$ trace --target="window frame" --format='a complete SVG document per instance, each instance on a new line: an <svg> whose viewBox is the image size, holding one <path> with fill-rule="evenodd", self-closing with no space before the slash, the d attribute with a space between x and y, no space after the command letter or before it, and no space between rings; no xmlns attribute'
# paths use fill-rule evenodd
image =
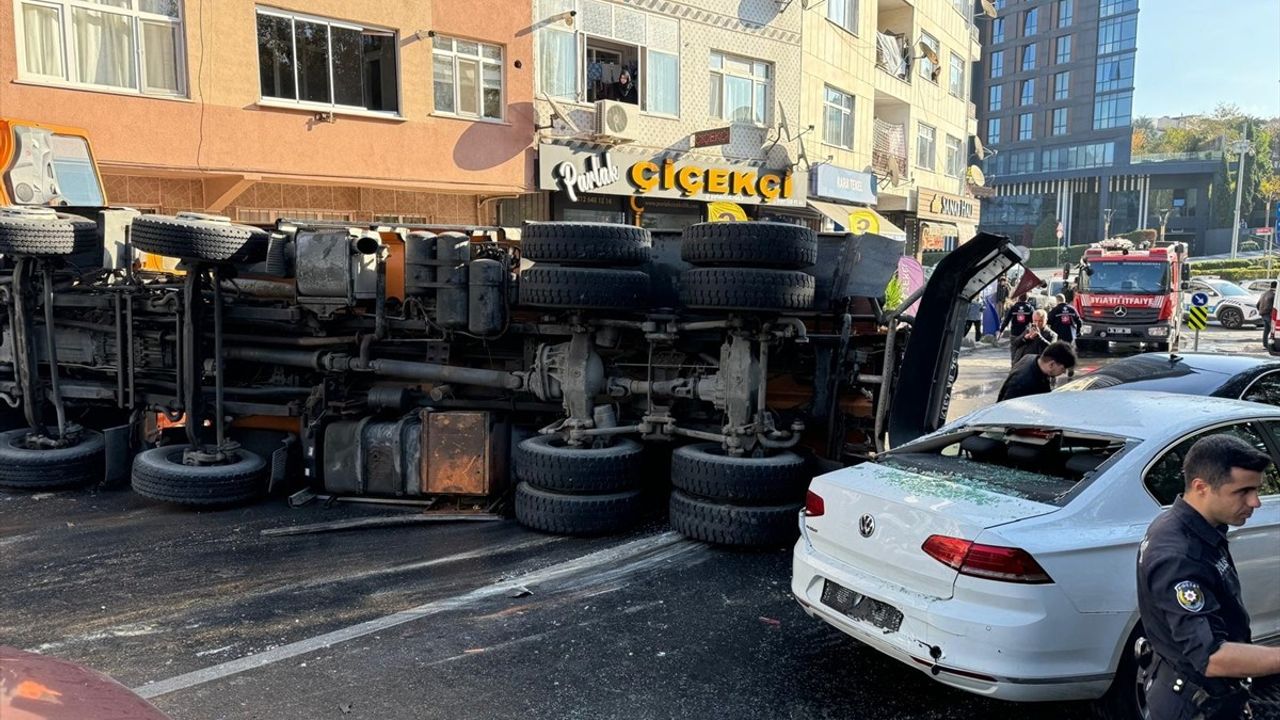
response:
<svg viewBox="0 0 1280 720"><path fill-rule="evenodd" d="M1240 394L1239 399L1243 400L1256 385L1264 380L1269 380L1280 379L1280 369L1266 371L1260 374L1250 382Z"/></svg>
<svg viewBox="0 0 1280 720"><path fill-rule="evenodd" d="M462 119L469 121L500 123L506 123L506 102L507 94L505 64L507 54L505 45L451 35L438 33L431 38L432 86L432 115L442 117ZM461 86L458 80L458 63L460 58L478 61L480 73L477 78L477 106L480 110L480 114L472 115L459 111ZM454 111L440 110L435 104L434 89L434 73L437 54L451 56L453 63ZM484 92L483 72L485 65L496 66L499 70L499 115L496 119L483 114ZM481 53L477 56L460 55L456 49L458 40L475 43ZM447 38L453 41L453 49L448 51L436 48L434 44L437 37ZM485 57L483 51L486 46L498 49L501 58L494 60Z"/></svg>
<svg viewBox="0 0 1280 720"><path fill-rule="evenodd" d="M927 170L931 172L936 172L937 150L937 127L929 125L925 123L917 121L917 128L916 151L914 161L915 167ZM923 146L922 139L922 129L927 128L932 132L932 136L928 143L931 148L930 158L931 162L928 166L920 163L921 154Z"/></svg>
<svg viewBox="0 0 1280 720"><path fill-rule="evenodd" d="M832 85L823 83L823 127L822 144L829 146L852 151L856 143L855 134L856 130L855 119L857 100L855 96ZM842 132L846 122L848 127L849 144L837 143L831 143L828 134L830 132L829 111L835 109L842 115L841 128ZM847 109L842 106L832 103L828 95L829 92L834 92L848 99L850 105Z"/></svg>
<svg viewBox="0 0 1280 720"><path fill-rule="evenodd" d="M1134 54L1130 53L1099 59L1096 64L1095 77L1095 93L1104 93L1125 91L1134 89L1134 83L1136 60ZM1119 69L1119 77L1114 81L1109 79L1105 81L1098 79L1105 67L1114 63ZM1124 75L1127 66L1128 76ZM1109 84L1115 83L1114 87Z"/></svg>
<svg viewBox="0 0 1280 720"><path fill-rule="evenodd" d="M994 79L1003 77L1004 73L1004 60L1005 50L998 50L992 52L989 58L990 66L990 78Z"/></svg>
<svg viewBox="0 0 1280 720"><path fill-rule="evenodd" d="M1216 431L1224 428L1242 425L1252 425L1256 426L1259 437L1267 448L1266 452L1272 459L1274 468L1280 453L1277 448L1280 441L1265 424L1271 422L1280 423L1280 418L1272 417L1254 417L1221 421L1182 435L1160 448L1143 467L1139 480L1143 490L1159 508L1166 509L1171 506L1172 502L1166 505L1152 491L1148 482L1148 476L1154 468L1179 446L1188 440L1213 434L1223 434ZM1259 493L1259 498L1273 498L1280 497L1280 493L1265 494Z"/></svg>
<svg viewBox="0 0 1280 720"><path fill-rule="evenodd" d="M1035 91L1035 77L1030 77L1020 81L1019 90L1019 98L1018 107L1026 107L1036 104Z"/></svg>
<svg viewBox="0 0 1280 720"><path fill-rule="evenodd" d="M1017 119L1016 133L1017 141L1021 142L1034 140L1034 114L1029 112L1018 114ZM1027 126L1024 138L1023 123L1023 118L1027 119Z"/></svg>
<svg viewBox="0 0 1280 720"><path fill-rule="evenodd" d="M1059 29L1072 26L1074 20L1074 8L1073 6L1074 0L1059 0L1057 11L1057 21Z"/></svg>
<svg viewBox="0 0 1280 720"><path fill-rule="evenodd" d="M1132 112L1133 90L1095 96L1093 115L1093 130L1106 130L1125 127L1132 124ZM1104 116L1101 111L1106 103L1114 103L1117 109L1126 98L1128 103L1128 111L1123 115L1113 112ZM1108 119L1106 124L1101 124L1104 117Z"/></svg>
<svg viewBox="0 0 1280 720"><path fill-rule="evenodd" d="M720 116L708 115L713 119L726 122L757 127L766 127L770 124L772 116L772 106L775 95L774 82L776 78L776 63L766 60L727 52L712 48L709 52L707 69L709 73L721 75L720 92ZM727 85L722 79L726 76L752 81L752 104L753 114L751 122L724 117L725 113ZM754 68L757 63L764 65L768 71L768 77L764 80L765 88L763 119L758 122L754 116L754 109L756 83L761 81L754 74ZM746 76L736 72L726 73L724 58L729 58L750 63L753 69L752 74ZM719 68L713 67L710 60L715 55L721 56L721 64Z"/></svg>
<svg viewBox="0 0 1280 720"><path fill-rule="evenodd" d="M298 12L283 10L269 6L255 5L254 9L255 31L258 16L263 14L274 17L286 18L294 22L292 50L294 71L294 100L263 95L260 80L258 84L258 98L256 105L287 109L297 109L400 120L404 119L403 110L403 60L399 32L392 28L357 23ZM346 105L335 102L332 48L332 32L328 33L329 41L329 103L296 99L298 94L298 72L296 21L327 25L331 30L334 26L340 29L390 34L393 43L396 60L396 91L397 111L372 110L363 106ZM261 78L261 62L259 58L256 75Z"/></svg>
<svg viewBox="0 0 1280 720"><path fill-rule="evenodd" d="M1137 15L1123 15L1104 19L1099 22L1097 35L1098 39L1097 55L1102 56L1117 53L1136 50L1137 22ZM1104 46L1104 32L1115 27L1115 39L1106 40ZM1126 29L1132 27L1132 33L1127 33Z"/></svg>
<svg viewBox="0 0 1280 720"><path fill-rule="evenodd" d="M1034 42L1022 46L1019 61L1019 72L1034 71L1037 67L1037 57L1038 43ZM1027 63L1030 58L1030 64Z"/></svg>
<svg viewBox="0 0 1280 720"><path fill-rule="evenodd" d="M1100 0L1099 7L1099 18L1104 19L1122 15L1126 13L1137 12L1139 8L1137 0Z"/></svg>
<svg viewBox="0 0 1280 720"><path fill-rule="evenodd" d="M827 0L827 10L825 14L825 18L834 25L857 37L859 36L859 22L860 0ZM832 8L836 7L838 3L843 6L846 14L846 20L851 24L845 24L831 17Z"/></svg>
<svg viewBox="0 0 1280 720"><path fill-rule="evenodd" d="M1055 39L1055 64L1066 64L1071 62L1072 47L1073 41L1072 42L1073 35L1067 34L1059 36ZM1064 50L1064 43L1065 45L1065 53Z"/></svg>
<svg viewBox="0 0 1280 720"><path fill-rule="evenodd" d="M1003 97L1003 84L996 84L988 86L988 112L998 112L1004 108Z"/></svg>
<svg viewBox="0 0 1280 720"><path fill-rule="evenodd" d="M957 98L961 98L965 97L965 72L966 64L963 57L952 51L950 55L949 74L948 79L949 83L948 90L949 94ZM957 61L959 64L959 68L957 72Z"/></svg>
<svg viewBox="0 0 1280 720"><path fill-rule="evenodd" d="M965 158L964 153L963 142L959 138L946 133L944 141L944 174L949 177L955 178L959 178L963 175ZM952 155L953 145L954 140L954 155Z"/></svg>
<svg viewBox="0 0 1280 720"><path fill-rule="evenodd" d="M1050 137L1057 137L1064 136L1069 134L1069 110L1065 107L1061 107L1050 110ZM1060 116L1062 121L1061 125L1058 123ZM1058 131L1061 126L1061 132Z"/></svg>
<svg viewBox="0 0 1280 720"><path fill-rule="evenodd" d="M999 16L991 20L990 43L995 44L1004 42L1006 37L1005 20L1007 19L1003 16Z"/></svg>
<svg viewBox="0 0 1280 720"><path fill-rule="evenodd" d="M1038 34L1038 16L1039 6L1030 8L1023 13L1023 27L1022 37L1029 37Z"/></svg>
<svg viewBox="0 0 1280 720"><path fill-rule="evenodd" d="M1002 140L1002 117L992 117L987 119L986 145L992 146L1000 144ZM993 128L994 130L994 140L993 137Z"/></svg>
<svg viewBox="0 0 1280 720"><path fill-rule="evenodd" d="M941 68L940 64L936 66L926 57L922 56L917 60L917 72L924 79L940 87ZM942 58L942 47L939 40L927 32L922 31L920 42L930 47L939 58L939 62ZM927 64L932 68L929 72L923 72ZM933 75L936 69L939 79L935 79ZM932 45L927 41L932 40Z"/></svg>
<svg viewBox="0 0 1280 720"><path fill-rule="evenodd" d="M1053 99L1056 101L1069 99L1070 89L1070 70L1054 73L1054 80ZM1065 79L1063 87L1059 88L1059 78Z"/></svg>
<svg viewBox="0 0 1280 720"><path fill-rule="evenodd" d="M13 0L13 15L14 47L18 82L161 99L188 100L190 96L189 68L187 58L185 2L179 2L177 17L142 11L134 7L124 8L82 0ZM130 35L133 46L134 82L132 87L101 84L80 80L78 76L78 62L75 56L75 34L73 13L75 9L130 18ZM61 62L63 71L61 76L47 75L29 71L26 65L26 36L23 9L25 5L54 9L58 14ZM144 36L141 28L143 23L164 24L173 28L174 44L174 73L179 87L176 92L147 90L146 76L146 52Z"/></svg>

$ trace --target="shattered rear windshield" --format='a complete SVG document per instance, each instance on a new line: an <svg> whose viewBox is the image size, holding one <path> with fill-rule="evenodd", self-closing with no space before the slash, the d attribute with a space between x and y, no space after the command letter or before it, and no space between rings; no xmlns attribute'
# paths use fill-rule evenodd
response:
<svg viewBox="0 0 1280 720"><path fill-rule="evenodd" d="M1124 440L1073 436L1059 431L1013 430L973 430L928 441L912 448L915 452L895 452L882 457L880 463L888 467L913 473L935 481L943 481L958 489L987 492L1060 507L1068 502L1076 489L1096 474L1101 466L1124 451Z"/></svg>

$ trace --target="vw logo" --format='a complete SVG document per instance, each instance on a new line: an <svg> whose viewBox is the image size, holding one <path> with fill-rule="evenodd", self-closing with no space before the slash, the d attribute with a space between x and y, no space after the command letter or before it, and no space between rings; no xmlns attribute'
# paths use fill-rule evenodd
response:
<svg viewBox="0 0 1280 720"><path fill-rule="evenodd" d="M859 520L859 531L863 538L868 538L875 532L875 521L872 515L868 514L863 514Z"/></svg>
<svg viewBox="0 0 1280 720"><path fill-rule="evenodd" d="M1123 318L1127 315L1127 311L1125 307L1121 306L1117 306L1113 311L1115 316L1119 318Z"/></svg>

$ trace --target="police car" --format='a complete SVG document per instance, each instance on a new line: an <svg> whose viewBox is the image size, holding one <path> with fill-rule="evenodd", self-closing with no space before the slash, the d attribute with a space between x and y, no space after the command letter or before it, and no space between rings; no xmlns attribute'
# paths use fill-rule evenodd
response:
<svg viewBox="0 0 1280 720"><path fill-rule="evenodd" d="M1148 524L1182 491L1181 459L1193 442L1206 434L1227 432L1243 437L1280 461L1280 408L1231 399L1116 390L1106 392L1107 411L1099 414L1097 393L1055 393L1008 401L978 411L867 463L818 476L811 485L793 558L792 592L807 613L944 684L979 694L1015 701L1096 700L1114 717L1141 717L1132 646L1141 633L1136 598L1135 554ZM1280 471L1268 470L1260 509L1230 536L1256 641L1280 637Z"/></svg>
<svg viewBox="0 0 1280 720"><path fill-rule="evenodd" d="M1195 278L1188 282L1188 288L1183 294L1183 303L1184 311L1192 305L1191 298L1197 293L1204 293L1208 299L1206 308L1210 318L1216 320L1224 327L1230 329L1238 329L1247 324L1260 325L1267 320L1258 311L1256 307L1261 293L1254 293L1230 281L1212 278Z"/></svg>

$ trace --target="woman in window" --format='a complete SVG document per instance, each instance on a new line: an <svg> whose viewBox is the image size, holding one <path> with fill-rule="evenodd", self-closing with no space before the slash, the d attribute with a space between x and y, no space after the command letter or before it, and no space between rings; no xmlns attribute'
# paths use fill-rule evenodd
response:
<svg viewBox="0 0 1280 720"><path fill-rule="evenodd" d="M636 86L632 81L631 75L629 71L623 70L620 74L617 82L613 83L611 88L610 97L615 100L632 104L638 104L638 98Z"/></svg>

